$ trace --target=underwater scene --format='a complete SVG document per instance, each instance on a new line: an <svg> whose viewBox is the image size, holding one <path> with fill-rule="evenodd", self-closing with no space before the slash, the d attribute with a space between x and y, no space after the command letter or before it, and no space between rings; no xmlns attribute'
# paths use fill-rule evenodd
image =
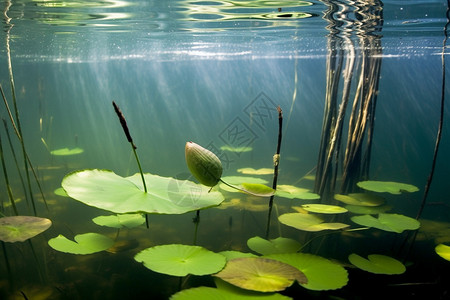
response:
<svg viewBox="0 0 450 300"><path fill-rule="evenodd" d="M420 299L450 299L450 137L447 28L449 23L449 1L316 0L312 1L217 0L123 1L6 0L1 2L0 77L1 106L0 153L0 299L378 299L383 298Z"/></svg>

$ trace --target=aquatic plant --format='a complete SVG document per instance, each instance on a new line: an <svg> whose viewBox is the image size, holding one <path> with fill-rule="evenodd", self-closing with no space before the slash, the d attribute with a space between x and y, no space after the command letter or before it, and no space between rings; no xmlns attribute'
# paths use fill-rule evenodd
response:
<svg viewBox="0 0 450 300"><path fill-rule="evenodd" d="M58 156L69 156L76 155L80 154L84 152L84 149L77 147L73 148L69 148L65 147L65 148L56 149L51 151L50 152L51 155Z"/></svg>
<svg viewBox="0 0 450 300"><path fill-rule="evenodd" d="M366 190L382 193L383 192L385 192L393 194L400 194L403 192L415 192L419 190L416 186L409 184L401 183L397 182L383 181L376 181L370 180L372 181L362 181L357 183L357 186Z"/></svg>
<svg viewBox="0 0 450 300"><path fill-rule="evenodd" d="M258 236L251 238L247 240L247 246L253 251L262 255L266 255L284 253L295 253L301 249L301 244L295 240L288 238L279 237L275 239L266 240Z"/></svg>
<svg viewBox="0 0 450 300"><path fill-rule="evenodd" d="M343 229L349 227L349 225L343 223L333 222L329 223L324 221L321 217L312 214L298 213L288 213L281 215L277 218L281 223L288 226L293 227L299 230L313 232L325 230L338 230Z"/></svg>
<svg viewBox="0 0 450 300"><path fill-rule="evenodd" d="M420 226L420 222L412 218L403 215L397 214L390 214L380 213L377 218L370 215L355 216L351 218L352 221L360 225L369 227L373 227L382 230L392 232L400 233L406 230L417 230Z"/></svg>
<svg viewBox="0 0 450 300"><path fill-rule="evenodd" d="M450 261L450 246L448 246L443 244L439 244L435 247L435 251L438 255L447 260Z"/></svg>
<svg viewBox="0 0 450 300"><path fill-rule="evenodd" d="M13 216L9 217L4 217L0 218L0 241L13 243L16 242L23 242L45 231L50 227L52 223L50 219L31 216Z"/></svg>
<svg viewBox="0 0 450 300"><path fill-rule="evenodd" d="M293 298L276 293L263 293L246 290L235 288L236 289L228 288L215 288L203 286L201 287L192 288L180 291L170 297L170 300L187 300L210 299L218 299L249 300L256 299L279 300L285 300Z"/></svg>
<svg viewBox="0 0 450 300"><path fill-rule="evenodd" d="M49 240L47 244L55 250L62 252L73 254L83 255L96 253L107 249L113 246L114 241L108 237L101 234L95 233L85 233L74 236L74 241L68 239L64 236L60 234L56 237Z"/></svg>
<svg viewBox="0 0 450 300"><path fill-rule="evenodd" d="M118 215L101 216L95 217L92 221L96 224L101 226L105 226L115 228L133 228L141 225L145 223L145 219L142 214L116 214Z"/></svg>
<svg viewBox="0 0 450 300"><path fill-rule="evenodd" d="M360 269L372 273L376 274L395 275L404 273L406 271L406 267L399 261L391 257L383 255L375 254L368 255L368 260L356 254L351 253L348 258L351 263Z"/></svg>

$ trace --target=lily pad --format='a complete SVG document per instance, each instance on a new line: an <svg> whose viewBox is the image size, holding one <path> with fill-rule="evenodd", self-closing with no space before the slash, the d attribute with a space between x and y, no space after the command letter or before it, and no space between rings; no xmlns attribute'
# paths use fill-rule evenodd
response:
<svg viewBox="0 0 450 300"><path fill-rule="evenodd" d="M248 184L266 184L268 181L261 178L256 177L240 176L225 176L221 178L221 179L227 183L235 186L239 186L242 182L244 182ZM220 189L230 192L239 192L239 191L232 187L228 186L222 182L220 182L219 185Z"/></svg>
<svg viewBox="0 0 450 300"><path fill-rule="evenodd" d="M419 190L416 186L409 184L401 183L397 182L381 181L362 181L357 183L358 186L366 190L377 192L385 192L393 194L400 194L403 192L415 192Z"/></svg>
<svg viewBox="0 0 450 300"><path fill-rule="evenodd" d="M346 204L352 205L363 206L378 206L382 205L385 201L381 196L371 194L363 193L351 193L347 195L337 194L333 195L335 199Z"/></svg>
<svg viewBox="0 0 450 300"><path fill-rule="evenodd" d="M219 148L223 151L234 152L234 153L249 152L253 150L253 148L248 146L246 147L233 147L226 145L222 146Z"/></svg>
<svg viewBox="0 0 450 300"><path fill-rule="evenodd" d="M125 228L123 227L132 228L142 225L145 221L145 217L141 214L120 214L116 215L104 216L99 216L93 219L93 222L101 226L105 226L115 228Z"/></svg>
<svg viewBox="0 0 450 300"><path fill-rule="evenodd" d="M384 213L392 209L392 206L388 205L383 205L375 207L367 206L350 205L346 205L345 207L349 212L357 214L365 214L372 215L382 213Z"/></svg>
<svg viewBox="0 0 450 300"><path fill-rule="evenodd" d="M326 290L332 290L341 288L347 284L348 280L348 273L342 266L327 259L316 255L301 253L289 253L287 254L275 254L267 256L269 258L281 261L295 267L304 273L308 280L308 283L300 283L300 285L307 289L319 291Z"/></svg>
<svg viewBox="0 0 450 300"><path fill-rule="evenodd" d="M373 227L382 230L392 232L400 233L406 230L417 230L420 226L420 222L415 219L403 215L397 214L382 214L384 213L378 215L378 219L370 215L355 216L351 218L352 221L362 226Z"/></svg>
<svg viewBox="0 0 450 300"><path fill-rule="evenodd" d="M244 289L265 292L270 292L281 291L290 286L296 280L300 283L306 283L307 280L304 274L296 268L292 266L276 260L257 257L259 258L237 258L229 261L223 270L214 275L232 284Z"/></svg>
<svg viewBox="0 0 450 300"><path fill-rule="evenodd" d="M435 247L435 249L436 253L443 258L449 261L450 261L450 246L444 245L445 244L440 244Z"/></svg>
<svg viewBox="0 0 450 300"><path fill-rule="evenodd" d="M253 195L255 196L268 197L274 195L275 191L275 190L263 184L251 183L243 183L242 182L241 187L243 191Z"/></svg>
<svg viewBox="0 0 450 300"><path fill-rule="evenodd" d="M81 148L77 147L75 148L69 149L71 148L63 148L50 151L50 154L56 156L70 156L80 154L84 152L85 151Z"/></svg>
<svg viewBox="0 0 450 300"><path fill-rule="evenodd" d="M248 247L252 250L262 255L265 255L281 253L295 253L301 249L301 244L295 240L287 238L279 237L275 239L267 240L257 236L249 239L247 242Z"/></svg>
<svg viewBox="0 0 450 300"><path fill-rule="evenodd" d="M148 193L145 193L139 173L129 177L122 177L109 170L102 170L94 169L92 170L82 170L71 173L65 176L62 182L62 186L69 196L87 205L110 211L116 213L135 213L139 212L165 214L180 214L205 208L219 205L224 199L221 193L213 191L209 192L210 188L187 180L178 180L174 178L148 174L144 174L145 179L148 189Z"/></svg>
<svg viewBox="0 0 450 300"><path fill-rule="evenodd" d="M0 218L0 241L7 242L22 242L27 240L43 232L49 228L52 223L49 219L31 216L13 216L9 217L4 217Z"/></svg>
<svg viewBox="0 0 450 300"><path fill-rule="evenodd" d="M169 245L164 245L148 248L138 253L134 258L136 261L141 262L149 269L155 272L175 276L185 276L189 274L198 275L207 275L215 273L221 270L224 266L226 262L226 258L222 255L208 250L202 247L177 244L167 244Z"/></svg>
<svg viewBox="0 0 450 300"><path fill-rule="evenodd" d="M391 257L383 255L373 254L368 256L368 260L358 255L353 253L354 254L350 254L348 258L351 263L360 269L371 273L378 274L392 275L405 273L406 267L399 261Z"/></svg>
<svg viewBox="0 0 450 300"><path fill-rule="evenodd" d="M291 199L296 199L311 200L320 199L320 195L310 192L310 190L309 189L296 187L292 185L277 185L277 189L275 194L280 197Z"/></svg>
<svg viewBox="0 0 450 300"><path fill-rule="evenodd" d="M58 188L54 190L54 194L60 196L65 197L69 197L65 191L61 186L60 188Z"/></svg>
<svg viewBox="0 0 450 300"><path fill-rule="evenodd" d="M293 227L297 229L305 231L314 232L325 230L337 230L349 227L349 225L341 223L325 223L324 220L317 216L316 215L299 213L286 213L278 217L278 220L285 225Z"/></svg>
<svg viewBox="0 0 450 300"><path fill-rule="evenodd" d="M74 238L75 241L71 241L62 235L58 235L57 237L53 238L48 241L49 246L58 251L67 253L76 254L82 254L82 255L95 253L106 250L114 244L113 240L108 237L101 234L95 233L86 233L84 234L76 235Z"/></svg>
<svg viewBox="0 0 450 300"><path fill-rule="evenodd" d="M249 291L239 290L241 291L233 291L203 286L201 287L191 288L180 291L170 297L170 300L194 300L203 299L226 300L250 300L254 299L256 300L260 299L275 300L287 300L292 298L279 294L275 293L271 294L266 294L258 293L250 294Z"/></svg>
<svg viewBox="0 0 450 300"><path fill-rule="evenodd" d="M258 256L252 253L241 252L239 251L230 250L226 251L222 251L218 253L226 257L227 260L236 259L234 258L252 257L258 257Z"/></svg>
<svg viewBox="0 0 450 300"><path fill-rule="evenodd" d="M257 169L251 168L247 167L249 168L241 168L237 170L237 172L248 175L272 175L274 172L273 168L263 168Z"/></svg>
<svg viewBox="0 0 450 300"><path fill-rule="evenodd" d="M316 213L331 214L338 214L347 212L348 210L342 207L333 205L319 204L306 204L301 206L301 207L307 211Z"/></svg>

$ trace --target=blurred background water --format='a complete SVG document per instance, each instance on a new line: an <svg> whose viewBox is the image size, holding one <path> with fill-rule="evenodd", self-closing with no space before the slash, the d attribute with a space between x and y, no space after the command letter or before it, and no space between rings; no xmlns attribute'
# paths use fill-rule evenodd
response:
<svg viewBox="0 0 450 300"><path fill-rule="evenodd" d="M284 124L279 183L305 186L314 191L314 180L303 179L306 174L316 174L328 97L334 95L341 100L344 88L344 67L354 58L350 99L354 99L359 80L375 79L373 95L376 99L369 179L404 182L420 187L420 192L398 196L395 203L397 212L413 217L417 214L430 170L441 111L442 59L449 52L444 43L447 3L443 1L203 1L92 1L2 1L2 23L0 59L0 81L8 100L12 101L8 60L10 56L24 141L49 203L49 212L39 200L37 214L53 220L53 227L35 241L48 268L44 280L40 279L26 245L7 245L13 253L17 290L10 291L4 265L1 272L0 297L20 297L20 289L27 295L57 299L119 298L130 297L166 298L177 291L178 280L145 269L131 258L136 252L152 245L167 243L192 243L194 213L177 216L150 216L150 229L138 228L125 234L138 245L121 253L81 257L56 252L47 246L47 240L61 233L68 235L94 231L115 236L115 231L97 227L90 219L105 212L53 194L66 173L85 168L109 169L124 177L139 171L110 103L116 101L125 115L145 172L172 177L189 178L184 158L184 144L189 140L213 150L224 163L224 175L238 175L238 168L272 168L278 130L277 104L283 109ZM264 234L266 212L241 207L202 211L202 225L199 230L199 243L215 251L230 249L248 251L245 242L250 237ZM435 173L422 219L443 222L450 221L448 185L450 164L448 105L444 109L444 124ZM426 278L406 278L404 283L421 282L439 297L450 296L441 286L450 279L439 272ZM17 172L2 129L6 163L15 195L24 198ZM436 257L432 236L425 252L416 251L416 260L426 264L436 260L448 271L449 263ZM83 153L71 156L54 156L49 151L66 148L83 148ZM357 286L348 286L344 293L349 300L364 295ZM282 211L297 203L283 199L275 199ZM248 152L223 151L224 146L253 148ZM23 200L18 207L21 215L33 215ZM401 290L408 295L422 294L412 285ZM340 249L334 258L341 259L355 243ZM8 198L2 175L1 200L6 203ZM298 237L297 231L282 227L283 235ZM373 247L383 249L393 247L390 241ZM10 122L6 109L2 104L1 117ZM342 142L345 147L348 125L344 125ZM333 76L341 78L332 92ZM450 92L448 86L443 90L447 99ZM11 215L10 209L4 207L4 214ZM361 69L369 73L360 76ZM20 148L12 135L16 149Z"/></svg>

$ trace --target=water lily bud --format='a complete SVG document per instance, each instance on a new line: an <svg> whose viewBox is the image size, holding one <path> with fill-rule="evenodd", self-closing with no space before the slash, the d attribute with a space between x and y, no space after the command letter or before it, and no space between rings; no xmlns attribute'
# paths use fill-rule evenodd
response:
<svg viewBox="0 0 450 300"><path fill-rule="evenodd" d="M215 154L208 150L193 142L187 142L185 148L185 156L187 165L189 169L192 174L198 181L204 185L212 187L216 185L219 181L222 175L223 168L220 160Z"/></svg>

